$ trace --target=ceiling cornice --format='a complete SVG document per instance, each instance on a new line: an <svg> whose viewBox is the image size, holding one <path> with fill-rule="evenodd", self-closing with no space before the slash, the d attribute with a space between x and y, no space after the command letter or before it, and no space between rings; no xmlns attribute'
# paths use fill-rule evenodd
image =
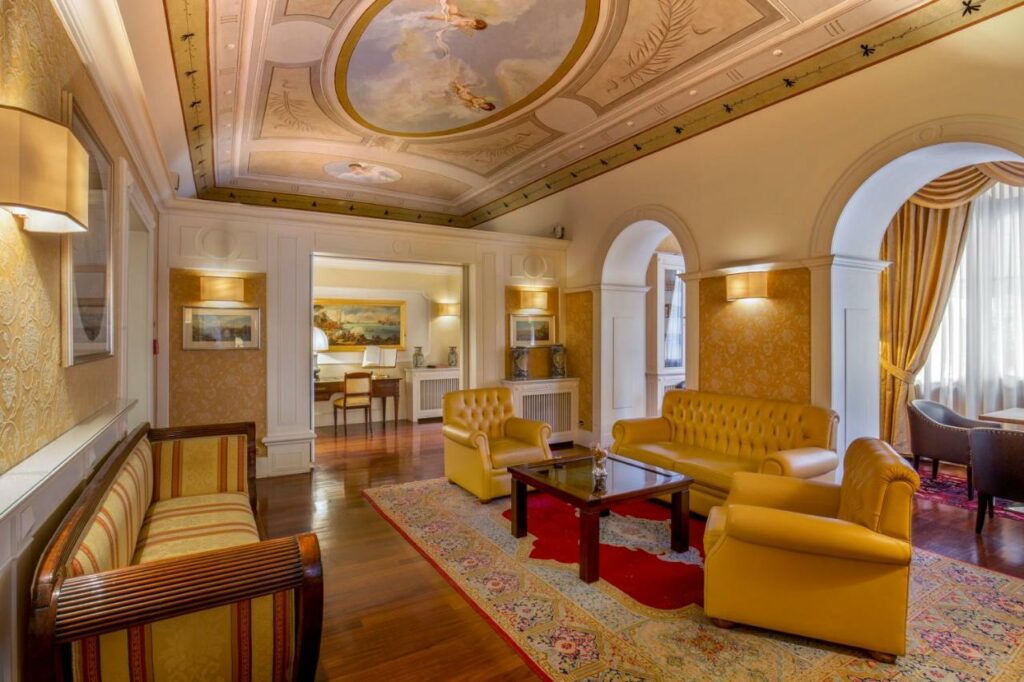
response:
<svg viewBox="0 0 1024 682"><path fill-rule="evenodd" d="M330 198L217 186L214 177L213 120L210 91L208 28L208 0L164 0L167 11L169 36L199 199L464 228L474 227L708 131L877 64L1024 4L1024 0L936 0L737 88L607 148L583 158L465 214L460 215Z"/></svg>
<svg viewBox="0 0 1024 682"><path fill-rule="evenodd" d="M140 180L147 189L153 202L161 206L175 196L174 181L163 156L153 123L150 118L141 80L132 51L127 32L115 0L53 0L53 5L83 63L96 86L111 117L141 176Z"/></svg>

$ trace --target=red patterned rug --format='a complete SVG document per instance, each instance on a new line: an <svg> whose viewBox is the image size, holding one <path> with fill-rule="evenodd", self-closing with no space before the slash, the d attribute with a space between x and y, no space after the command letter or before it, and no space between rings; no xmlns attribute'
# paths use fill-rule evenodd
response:
<svg viewBox="0 0 1024 682"><path fill-rule="evenodd" d="M916 494L919 498L947 505L961 508L976 513L977 509L977 498L971 501L967 500L966 477L940 471L937 478L931 479L931 465L927 461L919 472L922 486ZM1004 517L1024 522L1024 506L1019 502L996 498L995 503L995 514Z"/></svg>
<svg viewBox="0 0 1024 682"><path fill-rule="evenodd" d="M847 648L747 627L722 630L709 623L701 608L703 523L691 521L691 549L684 553L670 553L668 513L664 507L650 503L624 504L601 520L601 580L588 585L579 580L576 559L577 522L573 510L540 493L530 495L527 537L516 539L510 533L508 497L481 505L474 497L440 478L364 490L371 503L523 658L542 679L563 682L676 682L731 680L787 681L792 680L923 680L968 682L1024 680L1024 581L915 549L908 614L908 653L893 665L881 664Z"/></svg>

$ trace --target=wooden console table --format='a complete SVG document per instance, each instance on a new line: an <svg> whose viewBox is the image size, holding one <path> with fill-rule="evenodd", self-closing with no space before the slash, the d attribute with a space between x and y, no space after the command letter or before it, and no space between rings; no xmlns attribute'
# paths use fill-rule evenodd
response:
<svg viewBox="0 0 1024 682"><path fill-rule="evenodd" d="M394 406L394 422L397 427L399 419L399 408L400 390L402 379L397 377L377 377L372 379L371 386L371 401L375 398L380 398L382 402L382 423L386 424L386 415L387 399L392 397ZM344 394L344 383L342 379L317 381L314 384L314 401L329 401L334 394Z"/></svg>

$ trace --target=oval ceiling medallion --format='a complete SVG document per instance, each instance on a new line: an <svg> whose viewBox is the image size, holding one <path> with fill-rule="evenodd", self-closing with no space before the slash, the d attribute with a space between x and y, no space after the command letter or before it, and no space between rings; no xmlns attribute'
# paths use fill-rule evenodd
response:
<svg viewBox="0 0 1024 682"><path fill-rule="evenodd" d="M586 49L596 29L600 0L376 0L358 20L342 46L335 72L335 82L340 103L353 120L376 132L409 137L439 136L470 130L496 121L526 107L554 87L568 73Z"/></svg>
<svg viewBox="0 0 1024 682"><path fill-rule="evenodd" d="M402 174L392 168L374 164L346 160L333 162L324 166L324 172L341 180L363 184L378 184L395 182L402 178Z"/></svg>

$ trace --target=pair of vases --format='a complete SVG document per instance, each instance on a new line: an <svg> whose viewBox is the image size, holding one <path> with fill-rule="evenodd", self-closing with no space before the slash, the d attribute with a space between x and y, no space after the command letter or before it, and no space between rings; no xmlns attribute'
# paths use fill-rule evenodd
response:
<svg viewBox="0 0 1024 682"><path fill-rule="evenodd" d="M531 348L525 347L512 347L512 378L521 380L529 378L529 357ZM566 374L566 348L561 344L554 344L549 347L550 351L550 358L551 378L564 378Z"/></svg>
<svg viewBox="0 0 1024 682"><path fill-rule="evenodd" d="M420 346L415 346L412 358L414 368L421 368L425 366L425 357ZM447 359L449 367L458 367L458 354L456 346L449 346Z"/></svg>

